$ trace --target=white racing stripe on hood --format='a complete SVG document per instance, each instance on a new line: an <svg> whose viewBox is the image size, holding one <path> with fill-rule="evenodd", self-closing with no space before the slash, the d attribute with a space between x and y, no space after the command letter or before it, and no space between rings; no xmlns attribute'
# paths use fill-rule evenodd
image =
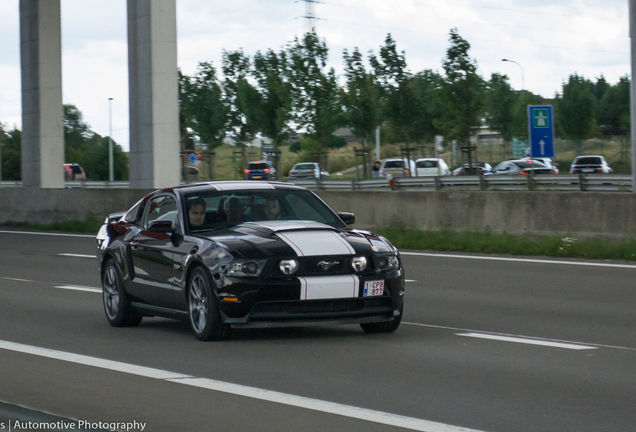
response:
<svg viewBox="0 0 636 432"><path fill-rule="evenodd" d="M348 242L341 237L338 233L331 231L316 230L318 231L303 231L280 233L275 234L292 247L299 257L327 255L354 255L355 251Z"/></svg>

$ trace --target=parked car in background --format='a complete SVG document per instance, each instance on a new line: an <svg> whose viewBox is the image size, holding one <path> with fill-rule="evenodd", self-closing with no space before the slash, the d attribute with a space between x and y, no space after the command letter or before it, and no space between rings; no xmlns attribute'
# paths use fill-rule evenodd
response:
<svg viewBox="0 0 636 432"><path fill-rule="evenodd" d="M329 173L325 170L321 170L319 164L314 162L304 162L295 164L289 172L289 180L298 179L313 179L322 177L323 178L329 178Z"/></svg>
<svg viewBox="0 0 636 432"><path fill-rule="evenodd" d="M593 155L588 156L580 156L576 157L571 165L570 169L570 173L602 173L607 174L612 172L611 165L606 162L603 156Z"/></svg>
<svg viewBox="0 0 636 432"><path fill-rule="evenodd" d="M79 164L75 163L65 163L64 165L65 181L86 181L87 179L83 168Z"/></svg>
<svg viewBox="0 0 636 432"><path fill-rule="evenodd" d="M416 167L415 173L417 177L434 176L442 176L451 175L451 172L448 166L443 159L439 158L420 158L415 161Z"/></svg>
<svg viewBox="0 0 636 432"><path fill-rule="evenodd" d="M532 173L536 175L541 174L557 174L556 168L549 167L537 160L532 160L523 158L525 159L504 161L499 164L490 172L483 175L528 175Z"/></svg>
<svg viewBox="0 0 636 432"><path fill-rule="evenodd" d="M407 158L391 158L385 160L382 164L380 168L379 175L381 177L386 177L390 175L394 178L416 176L416 164L412 159L407 162Z"/></svg>
<svg viewBox="0 0 636 432"><path fill-rule="evenodd" d="M538 161L542 163L553 170L553 174L559 174L559 170L557 165L553 163L551 159L546 157L539 157L533 158L528 157L520 159L523 160L534 160Z"/></svg>
<svg viewBox="0 0 636 432"><path fill-rule="evenodd" d="M264 180L275 179L276 175L276 169L271 161L254 161L249 163L247 167L244 171L247 177L247 180Z"/></svg>
<svg viewBox="0 0 636 432"><path fill-rule="evenodd" d="M492 171L492 167L489 163L480 161L473 161L472 166L475 171L473 175L483 175L487 173ZM464 175L469 175L468 170L469 172L469 166L467 163L462 166L453 170L453 176Z"/></svg>

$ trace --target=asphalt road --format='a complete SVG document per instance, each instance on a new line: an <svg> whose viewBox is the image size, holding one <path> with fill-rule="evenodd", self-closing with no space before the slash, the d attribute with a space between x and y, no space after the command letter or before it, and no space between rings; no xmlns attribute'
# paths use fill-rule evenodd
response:
<svg viewBox="0 0 636 432"><path fill-rule="evenodd" d="M0 231L0 402L0 430L11 421L50 415L93 422L141 422L147 431L381 431L410 429L447 432L468 428L480 431L595 431L636 431L636 266L608 267L606 262L539 262L425 254L402 255L408 281L404 323L396 333L388 335L365 335L358 326L235 331L229 341L218 343L197 342L186 324L162 319L145 319L139 328L115 329L106 324L99 289L92 238L10 233Z"/></svg>

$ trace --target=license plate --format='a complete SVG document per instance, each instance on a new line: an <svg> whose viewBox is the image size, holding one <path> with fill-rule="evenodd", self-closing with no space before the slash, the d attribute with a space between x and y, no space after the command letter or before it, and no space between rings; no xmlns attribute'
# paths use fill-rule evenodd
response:
<svg viewBox="0 0 636 432"><path fill-rule="evenodd" d="M593 172L596 170L592 168L584 168L580 170L583 172Z"/></svg>
<svg viewBox="0 0 636 432"><path fill-rule="evenodd" d="M388 172L393 173L397 173L401 171L397 170L391 170Z"/></svg>
<svg viewBox="0 0 636 432"><path fill-rule="evenodd" d="M384 280L377 280L375 281L365 281L364 286L364 290L363 297L372 296L379 296L383 295L384 289Z"/></svg>
<svg viewBox="0 0 636 432"><path fill-rule="evenodd" d="M261 176L253 176L253 179L260 179L263 177Z"/></svg>

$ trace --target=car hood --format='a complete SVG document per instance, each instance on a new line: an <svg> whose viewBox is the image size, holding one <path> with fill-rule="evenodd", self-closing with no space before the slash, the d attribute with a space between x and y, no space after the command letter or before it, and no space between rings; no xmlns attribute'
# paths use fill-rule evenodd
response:
<svg viewBox="0 0 636 432"><path fill-rule="evenodd" d="M262 222L246 222L221 232L202 233L197 235L221 245L235 256L247 259L263 259L272 257L281 258L299 258L317 256L371 255L375 253L394 253L395 249L388 240L367 231L344 229L337 229L325 224L309 221L264 221Z"/></svg>

